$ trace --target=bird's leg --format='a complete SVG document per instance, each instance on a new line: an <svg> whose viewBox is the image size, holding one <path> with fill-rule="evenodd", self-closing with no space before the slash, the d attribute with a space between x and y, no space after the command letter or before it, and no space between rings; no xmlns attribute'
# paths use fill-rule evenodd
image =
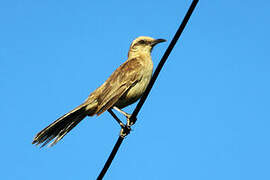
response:
<svg viewBox="0 0 270 180"><path fill-rule="evenodd" d="M108 111L119 124L120 125L122 129L126 127L125 126L123 122L115 115L111 108L109 109L108 110Z"/></svg>
<svg viewBox="0 0 270 180"><path fill-rule="evenodd" d="M126 125L125 126L122 122L115 114L112 110L111 108L109 109L108 110L108 111L119 124L121 127L120 135L123 139L124 138L129 134L131 129L130 130L130 126Z"/></svg>
<svg viewBox="0 0 270 180"><path fill-rule="evenodd" d="M126 118L130 118L131 116L131 115L127 113L115 106L113 106L113 109L117 110L119 112L125 116Z"/></svg>
<svg viewBox="0 0 270 180"><path fill-rule="evenodd" d="M115 106L113 106L113 108L122 114L127 118L127 124L128 126L132 126L133 125L131 121L130 120L131 115L127 113Z"/></svg>

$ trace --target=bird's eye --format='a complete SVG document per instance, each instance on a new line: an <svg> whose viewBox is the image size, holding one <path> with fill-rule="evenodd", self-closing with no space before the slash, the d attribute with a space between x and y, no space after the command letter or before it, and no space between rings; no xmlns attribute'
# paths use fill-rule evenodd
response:
<svg viewBox="0 0 270 180"><path fill-rule="evenodd" d="M146 44L146 41L145 40L141 40L140 39L139 44Z"/></svg>

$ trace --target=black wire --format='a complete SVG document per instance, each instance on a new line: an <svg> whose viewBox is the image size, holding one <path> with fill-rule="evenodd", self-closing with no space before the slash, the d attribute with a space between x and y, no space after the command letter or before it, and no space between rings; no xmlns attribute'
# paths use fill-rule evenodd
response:
<svg viewBox="0 0 270 180"><path fill-rule="evenodd" d="M111 163L115 156L120 146L123 141L124 138L121 136L119 136L117 141L111 153L104 166L97 179L98 180L102 180L107 171L111 164Z"/></svg>
<svg viewBox="0 0 270 180"><path fill-rule="evenodd" d="M137 119L138 118L136 118L145 101L155 82L162 68L171 52L183 31L199 0L193 0L193 1L188 10L184 18L175 35L167 49L159 63L144 93L140 99L140 100L132 114L130 119L133 123L134 125ZM123 141L124 137L120 136L119 137L111 153L104 166L97 179L98 180L102 180L107 171L111 164L120 146ZM126 135L130 133L130 129L129 128L125 128L123 129L126 131Z"/></svg>

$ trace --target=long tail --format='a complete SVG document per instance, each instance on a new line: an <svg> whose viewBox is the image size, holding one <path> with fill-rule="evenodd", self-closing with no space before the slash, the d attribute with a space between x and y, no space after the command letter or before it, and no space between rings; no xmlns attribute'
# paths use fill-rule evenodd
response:
<svg viewBox="0 0 270 180"><path fill-rule="evenodd" d="M45 146L47 144L54 139L54 141L48 146L52 146L54 145L59 141L72 129L87 116L86 112L86 108L87 104L84 103L66 114L59 118L41 131L35 136L33 141L32 144L36 144L37 145L42 144L41 147Z"/></svg>

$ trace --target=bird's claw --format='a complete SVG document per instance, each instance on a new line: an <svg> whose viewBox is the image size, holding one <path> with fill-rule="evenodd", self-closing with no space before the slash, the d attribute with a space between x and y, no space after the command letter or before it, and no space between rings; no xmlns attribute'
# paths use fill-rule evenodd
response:
<svg viewBox="0 0 270 180"><path fill-rule="evenodd" d="M129 134L131 130L130 126L126 125L128 126L126 126L123 128L121 128L120 135L123 139L124 138Z"/></svg>
<svg viewBox="0 0 270 180"><path fill-rule="evenodd" d="M130 117L127 117L127 126L132 127L130 126L134 125L134 121L129 118L132 116L128 116Z"/></svg>
<svg viewBox="0 0 270 180"><path fill-rule="evenodd" d="M127 124L123 127L124 126L120 126L122 127L120 132L120 136L123 138L124 138L129 134L132 129L131 128L132 125L134 125L134 120L131 120L131 115L128 114L126 117L127 119ZM136 121L136 116L135 119Z"/></svg>

